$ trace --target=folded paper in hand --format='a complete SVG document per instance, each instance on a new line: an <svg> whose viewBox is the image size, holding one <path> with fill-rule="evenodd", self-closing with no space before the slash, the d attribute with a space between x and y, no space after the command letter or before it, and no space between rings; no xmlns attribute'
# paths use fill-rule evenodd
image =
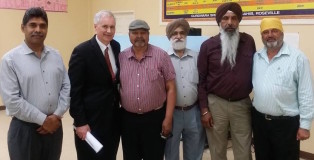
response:
<svg viewBox="0 0 314 160"><path fill-rule="evenodd" d="M87 132L85 139L86 142L93 148L96 153L97 153L102 149L103 145L89 132ZM76 131L76 128L73 124L73 127Z"/></svg>
<svg viewBox="0 0 314 160"><path fill-rule="evenodd" d="M87 132L85 140L95 151L97 153L100 151L103 146L90 132Z"/></svg>

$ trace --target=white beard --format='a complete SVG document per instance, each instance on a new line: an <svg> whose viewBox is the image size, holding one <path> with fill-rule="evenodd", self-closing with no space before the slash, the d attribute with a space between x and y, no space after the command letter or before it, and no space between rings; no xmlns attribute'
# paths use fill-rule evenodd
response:
<svg viewBox="0 0 314 160"><path fill-rule="evenodd" d="M220 27L220 35L222 51L221 61L221 65L223 65L225 60L227 59L232 68L235 66L236 62L236 57L239 40L240 39L239 28L237 28L235 32L231 34L227 32L226 32Z"/></svg>
<svg viewBox="0 0 314 160"><path fill-rule="evenodd" d="M186 39L182 39L184 38L180 39L170 39L171 44L173 49L176 50L184 50L186 47L186 41L187 43Z"/></svg>
<svg viewBox="0 0 314 160"><path fill-rule="evenodd" d="M279 40L272 42L266 42L266 44L265 45L269 48L273 48L278 47L279 44L278 41Z"/></svg>

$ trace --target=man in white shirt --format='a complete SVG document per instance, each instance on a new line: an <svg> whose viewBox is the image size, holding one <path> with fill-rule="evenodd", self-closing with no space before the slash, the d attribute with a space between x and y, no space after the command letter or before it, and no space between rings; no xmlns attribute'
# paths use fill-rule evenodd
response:
<svg viewBox="0 0 314 160"><path fill-rule="evenodd" d="M282 24L279 18L264 18L261 23L261 32L262 40L265 46L254 55L253 76L253 87L254 93L252 117L255 152L256 160L274 159L279 160L299 160L300 140L307 140L310 136L310 129L314 111L314 95L312 74L310 68L309 61L305 55L299 50L289 45L283 41L284 34Z"/></svg>

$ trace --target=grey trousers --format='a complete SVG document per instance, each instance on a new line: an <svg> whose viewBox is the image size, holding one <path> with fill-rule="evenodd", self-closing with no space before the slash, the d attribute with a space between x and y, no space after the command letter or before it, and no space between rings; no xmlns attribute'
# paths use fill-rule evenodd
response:
<svg viewBox="0 0 314 160"><path fill-rule="evenodd" d="M40 134L36 131L40 126L36 124L23 121L16 118L12 118L9 128L7 141L8 145L9 155L11 160L59 160L60 158L62 147L62 142L63 134L62 125L54 134L46 134L44 135Z"/></svg>

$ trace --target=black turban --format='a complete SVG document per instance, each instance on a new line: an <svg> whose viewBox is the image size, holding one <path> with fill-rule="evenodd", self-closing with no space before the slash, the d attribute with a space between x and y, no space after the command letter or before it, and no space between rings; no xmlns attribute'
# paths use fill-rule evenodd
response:
<svg viewBox="0 0 314 160"><path fill-rule="evenodd" d="M225 3L219 6L216 11L216 19L218 26L221 21L222 17L226 14L228 10L233 12L233 13L237 15L238 20L239 18L239 23L242 19L243 13L241 7L238 3L232 2L228 2L230 3Z"/></svg>

